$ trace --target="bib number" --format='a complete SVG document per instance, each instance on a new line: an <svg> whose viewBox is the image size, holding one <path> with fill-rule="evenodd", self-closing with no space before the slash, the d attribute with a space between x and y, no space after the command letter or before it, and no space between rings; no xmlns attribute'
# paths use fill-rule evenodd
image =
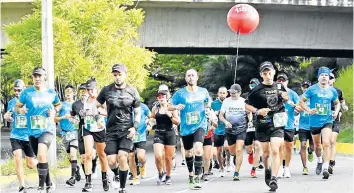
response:
<svg viewBox="0 0 354 193"><path fill-rule="evenodd" d="M67 132L65 136L65 138L68 142L69 141L76 139L77 135L77 133L75 132Z"/></svg>
<svg viewBox="0 0 354 193"><path fill-rule="evenodd" d="M284 127L287 123L288 118L286 113L284 112L280 113L276 113L273 115L273 119L274 127Z"/></svg>
<svg viewBox="0 0 354 193"><path fill-rule="evenodd" d="M315 105L316 111L317 109L317 114L320 115L328 115L328 113L329 109L328 104L320 104L316 103Z"/></svg>
<svg viewBox="0 0 354 193"><path fill-rule="evenodd" d="M191 112L187 113L186 119L187 121L187 125L197 124L199 123L201 119L200 116L200 112Z"/></svg>
<svg viewBox="0 0 354 193"><path fill-rule="evenodd" d="M26 116L16 116L15 119L16 122L15 127L20 129L27 128L27 120Z"/></svg>
<svg viewBox="0 0 354 193"><path fill-rule="evenodd" d="M251 128L247 128L246 132L255 132L255 127L249 127Z"/></svg>
<svg viewBox="0 0 354 193"><path fill-rule="evenodd" d="M46 117L42 116L31 116L31 128L34 129L42 129L47 128L48 122Z"/></svg>
<svg viewBox="0 0 354 193"><path fill-rule="evenodd" d="M85 119L85 127L88 131L93 132L97 132L101 131L105 129L104 127L98 128L98 124L96 120L95 116L86 116ZM102 117L100 117L98 121L99 121L101 125L104 125L104 118Z"/></svg>
<svg viewBox="0 0 354 193"><path fill-rule="evenodd" d="M133 142L135 143L140 141L140 134L138 133L136 133L133 138Z"/></svg>

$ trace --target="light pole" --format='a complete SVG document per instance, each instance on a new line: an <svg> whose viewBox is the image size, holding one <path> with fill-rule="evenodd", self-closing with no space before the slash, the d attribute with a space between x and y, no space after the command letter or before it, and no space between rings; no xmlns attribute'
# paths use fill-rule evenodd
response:
<svg viewBox="0 0 354 193"><path fill-rule="evenodd" d="M53 54L54 56L53 49L53 34L52 11L52 0L42 0L42 65L45 70L46 70L47 74L47 82L48 88L50 88L54 89L54 61ZM56 133L55 131L55 136L48 150L48 161L50 165L54 165L55 164L57 160L56 149Z"/></svg>

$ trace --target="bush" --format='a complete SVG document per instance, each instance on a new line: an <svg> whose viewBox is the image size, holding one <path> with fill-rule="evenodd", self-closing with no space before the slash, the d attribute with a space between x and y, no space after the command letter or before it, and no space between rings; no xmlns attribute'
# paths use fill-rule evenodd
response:
<svg viewBox="0 0 354 193"><path fill-rule="evenodd" d="M345 111L342 118L342 123L344 123L347 125L353 125L353 108L352 110L353 104L353 65L339 71L338 78L336 79L335 86L341 89L343 92L344 97L347 105L348 105L349 109L346 113Z"/></svg>
<svg viewBox="0 0 354 193"><path fill-rule="evenodd" d="M353 128L351 127L349 127L345 129L340 131L340 133L339 133L337 141L343 143L353 143Z"/></svg>

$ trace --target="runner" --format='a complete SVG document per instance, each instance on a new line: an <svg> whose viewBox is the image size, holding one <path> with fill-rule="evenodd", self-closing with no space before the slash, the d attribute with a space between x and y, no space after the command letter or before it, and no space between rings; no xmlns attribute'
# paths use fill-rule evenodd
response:
<svg viewBox="0 0 354 193"><path fill-rule="evenodd" d="M286 177L284 178L290 178L291 176L290 168L289 167L292 156L293 144L295 132L295 117L298 113L295 109L296 105L294 105L299 103L299 97L297 93L289 88L288 87L289 79L288 81L288 76L284 73L279 73L277 77L277 82L282 84L285 89L287 92L289 98L288 102L283 106L285 106L285 110L287 114L287 123L285 127L284 134L284 143L281 147L280 152L280 161L286 160L285 161L285 167L279 167L278 178Z"/></svg>
<svg viewBox="0 0 354 193"><path fill-rule="evenodd" d="M133 143L132 139L139 127L141 117L140 98L139 94L136 89L126 83L126 81L128 70L126 66L122 64L115 64L112 68L112 74L114 78L114 83L104 87L101 91L97 98L99 105L106 103L108 112L107 131L106 146L105 151L108 156L108 163L115 176L114 175L112 187L117 190L119 180L120 186L119 193L125 193L126 191L125 187L129 168L128 161L128 153L132 151L133 147ZM119 172L117 163L119 163Z"/></svg>
<svg viewBox="0 0 354 193"><path fill-rule="evenodd" d="M337 137L341 128L340 127L340 122L342 114L342 112L340 111L337 117L334 121L333 124L332 132L331 143L330 141L331 149L330 147L331 153L330 160L328 170L330 174L333 174L333 169L335 165L336 147L336 143ZM335 87L334 86L336 76L332 73L330 73L330 82L329 80L330 86L332 86L336 90L338 94L338 98L341 105L341 110L346 111L348 111L348 107L345 102L345 100L343 96L343 92L339 89ZM335 110L334 104L332 102L332 112L336 111Z"/></svg>
<svg viewBox="0 0 354 193"><path fill-rule="evenodd" d="M145 104L141 103L141 117L139 127L133 139L134 146L132 152L129 153L129 167L133 177L130 182L130 185L135 185L140 184L139 177L138 179L137 164L140 164L139 165L140 175L142 179L146 177L145 162L146 164L146 138L147 122L148 122L151 115L151 113L149 109ZM136 156L137 158L138 163L136 161Z"/></svg>
<svg viewBox="0 0 354 193"><path fill-rule="evenodd" d="M86 182L82 192L91 192L93 188L92 178L93 164L92 166L94 144L96 144L96 150L100 161L102 177L102 182L104 191L109 191L109 181L107 175L107 171L108 167L106 154L104 150L105 150L106 145L105 141L106 137L106 126L104 119L104 115L100 112L104 111L97 107L98 105L97 100L97 84L96 80L91 78L86 84L86 89L89 96L84 103L83 110L84 108L84 123L83 136L85 148L85 166Z"/></svg>
<svg viewBox="0 0 354 193"><path fill-rule="evenodd" d="M303 170L302 174L304 175L308 175L307 160L311 162L313 161L313 156L314 146L310 130L309 114L301 109L296 109L300 112L299 127L299 138L301 145L300 153L303 166ZM311 86L311 82L307 80L304 80L301 84L301 88L303 93L305 93L307 89ZM309 107L310 103L311 102L307 101L306 103ZM307 147L307 141L309 141L309 147ZM306 156L306 149L307 149L307 159Z"/></svg>
<svg viewBox="0 0 354 193"><path fill-rule="evenodd" d="M25 185L24 174L24 170L22 162L23 155L22 150L25 154L26 166L30 169L35 168L37 164L37 160L35 159L35 155L30 145L27 131L28 127L26 115L22 115L15 112L14 109L21 93L25 88L25 83L21 80L17 79L14 83L14 89L13 87L15 97L8 102L8 111L4 115L4 119L9 122L12 122L12 129L10 135L10 141L15 162L16 173L19 184L19 192L23 193L27 192L27 188Z"/></svg>
<svg viewBox="0 0 354 193"><path fill-rule="evenodd" d="M172 185L171 174L172 168L173 166L172 159L175 153L176 138L176 134L173 128L173 124L178 125L180 121L177 110L171 112L168 109L168 97L167 99L168 92L165 90L159 90L157 95L158 103L157 105L153 107L151 115L151 119L155 119L152 122L156 123L156 126L154 138L154 148L155 162L157 170L158 170L157 185L161 185L164 181L166 185ZM166 171L166 174L163 172Z"/></svg>
<svg viewBox="0 0 354 193"><path fill-rule="evenodd" d="M203 147L204 155L204 163L202 179L204 181L209 181L209 180L208 176L211 175L211 168L212 170L211 162L213 154L213 142L212 140L215 127L217 127L218 119L214 111L208 107L206 109L207 122L208 122L207 130L207 134L204 137Z"/></svg>
<svg viewBox="0 0 354 193"><path fill-rule="evenodd" d="M263 169L263 164L262 166L261 161L262 151L261 144L256 138L255 131L255 127L254 127L256 119L256 115L252 113L252 116L248 121L247 131L245 140L245 144L248 155L249 153L248 160L249 164L252 164L253 166L251 170L250 174L252 178L257 178L256 172L256 168ZM260 84L259 80L256 78L252 78L249 85L250 90L254 89L256 86ZM248 93L244 93L241 95L244 99L248 97L249 93L247 92Z"/></svg>
<svg viewBox="0 0 354 193"><path fill-rule="evenodd" d="M188 184L191 189L202 189L200 174L201 175L203 163L203 139L207 124L205 113L205 106L210 106L210 97L208 92L205 88L199 87L197 85L198 78L197 71L193 69L189 69L186 73L185 79L187 83L187 86L178 90L172 97L172 103L173 105L170 110L180 110L181 124L180 132L182 137L183 144L186 151L186 160L189 173L189 177ZM192 170L194 165L194 171Z"/></svg>
<svg viewBox="0 0 354 193"><path fill-rule="evenodd" d="M309 87L303 95L300 101L300 104L303 109L310 114L310 128L312 136L314 142L315 150L317 157L317 161L316 174L318 175L322 172L324 179L329 179L329 174L328 170L330 158L330 142L332 131L333 120L336 119L340 110L340 104L338 98L338 93L334 88L329 85L329 81L330 71L327 67L320 67L318 71L318 83ZM335 106L335 111L332 115L331 106L332 106L331 101L333 101ZM307 100L311 101L310 102L310 106L305 105ZM324 153L321 157L322 150L322 145ZM324 167L323 172L321 167Z"/></svg>
<svg viewBox="0 0 354 193"><path fill-rule="evenodd" d="M16 105L15 109L15 113L26 114L28 129L27 129L31 146L38 159L38 169L39 183L38 192L42 193L45 191L48 193L54 192L56 188L55 184L51 182L50 178L48 161L47 158L47 152L52 141L56 134L56 127L54 121L55 115L55 111L58 111L61 107L61 103L57 94L53 89L46 88L46 72L43 68L35 67L32 73L32 77L34 85L24 90L21 94L19 100ZM44 183L46 183L46 191L44 188Z"/></svg>
<svg viewBox="0 0 354 193"><path fill-rule="evenodd" d="M55 118L55 122L59 122L59 126L61 130L62 141L65 149L69 156L71 165L71 178L65 182L70 186L74 186L76 179L80 180L81 178L78 165L77 164L77 160L78 138L78 122L76 118L71 116L72 105L74 101L74 87L71 85L67 85L65 88L65 101L62 102L61 108Z"/></svg>
<svg viewBox="0 0 354 193"><path fill-rule="evenodd" d="M284 140L284 129L286 122L286 114L284 108L284 104L288 99L288 97L285 89L281 84L277 84L273 81L275 73L275 70L272 63L268 62L263 62L260 67L260 74L263 80L263 82L254 88L250 93L246 102L246 109L251 112L257 114L256 129L256 138L262 143L263 155L263 160L265 167L265 183L271 188L270 191L274 191L278 188L278 184L276 176L278 172L280 164L280 160L279 153L280 147ZM272 163L270 168L269 160L270 152L272 150Z"/></svg>
<svg viewBox="0 0 354 193"><path fill-rule="evenodd" d="M243 151L244 141L246 137L247 124L246 122L245 99L240 97L242 89L239 84L233 84L228 91L229 91L231 96L225 99L222 105L219 117L220 121L224 122L226 128L225 130L227 139L231 154L236 157L236 163L234 160L235 167L235 171L233 177L233 181L239 181L239 174L242 163L243 157Z"/></svg>
<svg viewBox="0 0 354 193"><path fill-rule="evenodd" d="M224 167L223 148L226 139L225 136L225 125L219 118L218 122L218 126L214 131L214 145L217 149L217 160L219 163L218 165L220 168L219 173L220 177L224 177L226 176L226 172ZM218 98L211 103L211 107L213 111L215 111L217 117L219 117L219 115L223 101L224 101L228 94L227 89L227 88L223 86L218 89ZM215 168L218 169L219 169L219 168Z"/></svg>

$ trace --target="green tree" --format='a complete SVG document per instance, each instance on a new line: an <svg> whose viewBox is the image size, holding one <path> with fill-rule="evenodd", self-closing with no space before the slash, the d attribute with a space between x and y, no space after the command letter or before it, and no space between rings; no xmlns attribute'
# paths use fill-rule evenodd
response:
<svg viewBox="0 0 354 193"><path fill-rule="evenodd" d="M57 83L64 84L70 83L76 85L86 81L90 77L95 77L100 86L108 84L113 81L110 75L111 66L116 63L125 63L129 69L128 82L140 90L145 89L145 80L148 74L147 67L154 61L154 53L138 46L135 41L139 38L138 27L144 22L144 13L141 9L129 8L127 7L133 5L133 0L97 0L93 1L89 0L74 1L70 0L57 0L53 2L53 21L55 78ZM4 56L4 63L8 68L19 72L17 78L22 78L27 82L31 81L30 77L33 67L37 66L41 66L41 0L35 0L33 13L23 18L21 22L6 26L5 30L11 41L6 47L6 52L9 54ZM61 89L57 85L57 90Z"/></svg>

